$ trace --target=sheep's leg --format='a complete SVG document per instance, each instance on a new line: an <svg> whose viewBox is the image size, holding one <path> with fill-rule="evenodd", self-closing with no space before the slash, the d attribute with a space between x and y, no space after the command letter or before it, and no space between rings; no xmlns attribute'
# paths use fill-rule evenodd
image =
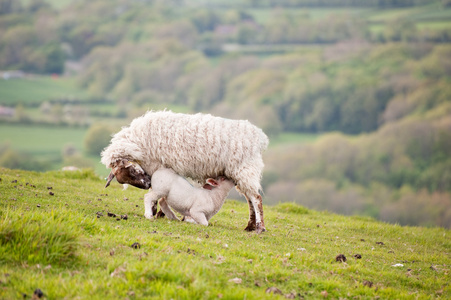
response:
<svg viewBox="0 0 451 300"><path fill-rule="evenodd" d="M248 226L244 229L248 231L253 231L254 229L257 233L261 233L265 231L266 231L264 223L262 203L262 198L260 194L254 195L252 193L250 197L246 193L245 196L249 204L250 215L248 223Z"/></svg>
<svg viewBox="0 0 451 300"><path fill-rule="evenodd" d="M174 214L172 210L168 205L166 201L166 198L162 198L159 202L160 206L160 208L163 212L168 218L168 219L175 220L179 220L175 214Z"/></svg>
<svg viewBox="0 0 451 300"><path fill-rule="evenodd" d="M159 197L159 195L153 191L151 189L149 192L145 194L144 199L145 215L144 213L145 218L149 219L153 219L155 212L156 214L157 206L157 201Z"/></svg>
<svg viewBox="0 0 451 300"><path fill-rule="evenodd" d="M260 194L259 195L261 172L258 171L263 169L263 162L260 158L242 167L236 175L235 180L237 188L245 197L248 203L249 209L249 219L248 224L245 230L250 231L255 231L259 233L266 231L264 223L263 211L262 202L262 198Z"/></svg>
<svg viewBox="0 0 451 300"><path fill-rule="evenodd" d="M248 197L246 197L247 202L249 207L249 219L247 227L244 229L247 231L252 231L256 230L256 217L254 207L252 203Z"/></svg>
<svg viewBox="0 0 451 300"><path fill-rule="evenodd" d="M204 213L200 212L194 212L190 211L191 217L197 223L206 226L208 226L208 222Z"/></svg>

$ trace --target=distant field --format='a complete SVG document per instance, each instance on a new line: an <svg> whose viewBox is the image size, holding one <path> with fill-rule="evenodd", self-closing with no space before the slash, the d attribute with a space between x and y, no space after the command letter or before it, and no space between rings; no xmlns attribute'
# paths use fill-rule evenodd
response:
<svg viewBox="0 0 451 300"><path fill-rule="evenodd" d="M58 9L64 8L64 7L68 5L72 2L74 2L74 0L47 0L46 2L50 3L52 6ZM27 5L31 0L21 0L23 4Z"/></svg>
<svg viewBox="0 0 451 300"><path fill-rule="evenodd" d="M331 16L343 15L341 16L351 15L355 16L364 13L370 10L369 9L363 8L294 8L292 9L283 11L284 14L288 14L296 18L303 18L315 20L318 19L322 19ZM258 23L267 23L271 21L272 16L278 12L278 8L254 8L246 11L251 14Z"/></svg>
<svg viewBox="0 0 451 300"><path fill-rule="evenodd" d="M369 30L373 33L379 33L384 31L386 26L391 22L398 19L404 19L412 21L416 25L419 30L427 29L434 30L442 30L451 28L451 8L445 8L437 2L424 6L385 9L369 8L295 8L288 10L280 11L282 13L287 14L295 18L303 18L313 20L317 20L339 16L346 16L359 17L369 22ZM266 24L270 22L274 15L280 12L275 8L254 8L246 11L253 16L258 23ZM249 50L243 47L242 51ZM290 50L297 50L294 47Z"/></svg>
<svg viewBox="0 0 451 300"><path fill-rule="evenodd" d="M64 98L65 99L84 99L88 98L88 93L77 87L74 78L54 78L47 76L37 76L35 77L20 79L0 80L0 104L7 105L27 104L40 103L47 100Z"/></svg>
<svg viewBox="0 0 451 300"><path fill-rule="evenodd" d="M399 18L404 18L412 15L417 14L425 10L425 8L423 7L409 7L407 8L393 8L386 10L374 10L372 11L370 17L369 15L369 20L375 22L385 22Z"/></svg>
<svg viewBox="0 0 451 300"><path fill-rule="evenodd" d="M387 22L398 19L402 18L411 20L415 22L432 21L446 20L451 21L451 8L443 8L441 4L436 3L425 6L416 7L400 8L393 8L385 10L373 10L369 12L366 16L370 22Z"/></svg>
<svg viewBox="0 0 451 300"><path fill-rule="evenodd" d="M83 144L87 129L85 128L59 127L27 125L8 125L0 124L0 145L5 144L9 145L12 149L29 154L39 161L54 161L61 158L63 148L68 145L73 145L83 156L91 161L97 174L103 176L107 176L108 172L104 165L100 164L100 156L85 156ZM59 164L54 167L60 168Z"/></svg>
<svg viewBox="0 0 451 300"><path fill-rule="evenodd" d="M315 142L321 135L320 134L298 133L283 133L275 137L270 137L270 143L269 147L274 147L290 145L295 144L307 144Z"/></svg>
<svg viewBox="0 0 451 300"><path fill-rule="evenodd" d="M83 128L73 128L27 125L8 125L0 124L0 143L8 143L11 147L20 151L28 153L34 156L42 157L46 158L55 155L61 155L61 151L66 144L71 144L81 152L83 149L83 140L87 129Z"/></svg>
<svg viewBox="0 0 451 300"><path fill-rule="evenodd" d="M446 29L451 29L451 21L439 21L437 22L424 22L420 23L417 25L419 29L441 30Z"/></svg>

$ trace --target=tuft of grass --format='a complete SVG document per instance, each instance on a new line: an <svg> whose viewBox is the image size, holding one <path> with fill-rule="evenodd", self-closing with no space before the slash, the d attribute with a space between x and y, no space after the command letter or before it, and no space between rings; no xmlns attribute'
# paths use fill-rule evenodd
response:
<svg viewBox="0 0 451 300"><path fill-rule="evenodd" d="M451 255L450 230L439 228L406 227L381 223L370 218L340 216L335 214L310 210L292 203L285 203L274 206L264 206L265 223L268 231L260 235L244 231L248 216L248 204L228 199L220 212L213 217L208 227L164 219L148 220L144 218L143 197L146 191L129 187L126 191L115 182L106 190L103 182L87 170L80 173L60 172L37 173L16 170L0 169L0 299L19 299L25 294L30 298L36 288L41 289L47 299L245 299L283 299L292 297L310 299L418 299L451 298L450 274L451 270ZM340 253L347 258L346 263L335 259ZM137 242L141 247L130 247Z"/></svg>
<svg viewBox="0 0 451 300"><path fill-rule="evenodd" d="M310 210L300 205L298 205L295 203L285 202L287 203L282 203L278 204L275 208L277 211L286 213L303 214L308 214Z"/></svg>
<svg viewBox="0 0 451 300"><path fill-rule="evenodd" d="M67 226L67 223L74 224L69 220L73 218L68 212L62 213L53 211L49 214L44 214L38 211L33 212L27 211L22 208L14 209L9 207L1 213L0 226L0 262L31 263L54 264L60 264L72 262L76 259L76 252L78 247L77 230L71 226Z"/></svg>
<svg viewBox="0 0 451 300"><path fill-rule="evenodd" d="M100 177L91 169L81 169L79 170L67 172L57 171L50 171L46 174L50 174L56 178L60 178L63 179L65 178L70 179L89 180L94 182L98 181L97 182L101 181Z"/></svg>

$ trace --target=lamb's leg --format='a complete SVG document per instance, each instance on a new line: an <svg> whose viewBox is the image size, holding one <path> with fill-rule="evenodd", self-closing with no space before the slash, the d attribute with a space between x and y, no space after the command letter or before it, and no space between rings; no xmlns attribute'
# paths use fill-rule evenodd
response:
<svg viewBox="0 0 451 300"><path fill-rule="evenodd" d="M256 230L258 234L263 232L266 231L264 223L262 203L262 199L261 195L257 194L252 194L247 193L245 196L249 204L250 215L248 223L248 225L245 229L245 230L250 231Z"/></svg>
<svg viewBox="0 0 451 300"><path fill-rule="evenodd" d="M175 220L179 220L175 214L174 214L172 210L168 205L166 201L166 198L162 198L159 202L160 208L163 212L168 218L168 219Z"/></svg>
<svg viewBox="0 0 451 300"><path fill-rule="evenodd" d="M164 218L165 215L163 211L161 209L157 212L159 213L156 213L155 218Z"/></svg>
<svg viewBox="0 0 451 300"><path fill-rule="evenodd" d="M182 221L194 224L198 224L197 223L194 219L189 216L184 216L182 220Z"/></svg>
<svg viewBox="0 0 451 300"><path fill-rule="evenodd" d="M159 197L158 194L151 190L149 192L145 194L144 198L144 202L145 214L144 213L145 218L149 219L153 219L154 215L156 211L157 201Z"/></svg>
<svg viewBox="0 0 451 300"><path fill-rule="evenodd" d="M204 213L200 212L196 212L190 211L191 216L194 221L199 224L206 226L208 226L208 222Z"/></svg>

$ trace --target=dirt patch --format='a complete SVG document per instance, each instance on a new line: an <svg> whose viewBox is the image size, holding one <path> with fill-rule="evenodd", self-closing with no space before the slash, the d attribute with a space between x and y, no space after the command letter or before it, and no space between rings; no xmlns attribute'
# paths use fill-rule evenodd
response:
<svg viewBox="0 0 451 300"><path fill-rule="evenodd" d="M364 286L368 286L366 287L372 288L373 284L373 282L371 281L364 280L363 283Z"/></svg>
<svg viewBox="0 0 451 300"><path fill-rule="evenodd" d="M142 246L137 242L134 243L130 246L134 249L138 249Z"/></svg>
<svg viewBox="0 0 451 300"><path fill-rule="evenodd" d="M276 287L271 287L267 288L265 292L270 294L273 293L271 294L276 294L283 295L282 291Z"/></svg>
<svg viewBox="0 0 451 300"><path fill-rule="evenodd" d="M44 295L44 294L38 287L34 292L32 298L33 300L35 299L39 299L43 297Z"/></svg>
<svg viewBox="0 0 451 300"><path fill-rule="evenodd" d="M346 256L343 254L338 254L335 258L336 261L339 262L346 262L347 260Z"/></svg>

